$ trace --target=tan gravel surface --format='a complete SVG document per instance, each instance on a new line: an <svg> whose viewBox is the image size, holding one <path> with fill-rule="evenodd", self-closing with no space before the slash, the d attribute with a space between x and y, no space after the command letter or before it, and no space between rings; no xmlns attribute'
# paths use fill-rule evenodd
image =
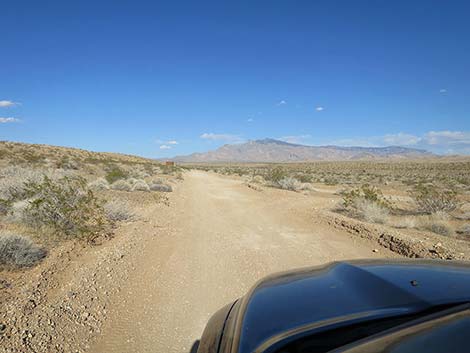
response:
<svg viewBox="0 0 470 353"><path fill-rule="evenodd" d="M179 352L189 352L194 341L199 338L208 319L217 309L244 294L257 280L271 273L343 259L398 256L385 249L376 250L378 243L355 237L345 231L330 226L320 219L316 219L315 210L332 201L326 196L317 198L311 195L267 188L260 191L249 188L240 180L197 171L185 173L185 179L170 197L170 204L157 215L145 214L147 220L158 223L157 236L146 238L146 246L133 253L133 264L124 287L110 298L108 317L99 336L91 346L90 352L159 352L164 353ZM135 226L135 237L141 237L147 228Z"/></svg>

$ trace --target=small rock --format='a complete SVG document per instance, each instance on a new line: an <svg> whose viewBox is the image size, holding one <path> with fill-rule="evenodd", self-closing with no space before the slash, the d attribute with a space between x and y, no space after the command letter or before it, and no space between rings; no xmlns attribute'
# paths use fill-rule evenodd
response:
<svg viewBox="0 0 470 353"><path fill-rule="evenodd" d="M373 250L374 253L378 253L380 251L377 249L373 249Z"/></svg>

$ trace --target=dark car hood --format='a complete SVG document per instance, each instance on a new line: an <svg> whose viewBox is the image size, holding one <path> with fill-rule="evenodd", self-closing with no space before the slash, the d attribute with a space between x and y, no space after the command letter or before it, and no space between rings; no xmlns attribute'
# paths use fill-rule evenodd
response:
<svg viewBox="0 0 470 353"><path fill-rule="evenodd" d="M312 268L270 276L257 284L240 302L240 314L237 321L238 339L234 342L238 352L253 352L262 351L273 343L285 337L307 330L317 330L357 321L414 313L437 305L470 301L470 264L459 262L423 261L415 260L394 262L372 261L332 263L324 267Z"/></svg>

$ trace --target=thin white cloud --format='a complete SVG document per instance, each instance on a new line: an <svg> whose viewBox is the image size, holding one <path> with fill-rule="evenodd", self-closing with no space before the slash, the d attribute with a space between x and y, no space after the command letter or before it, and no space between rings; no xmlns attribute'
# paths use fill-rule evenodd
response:
<svg viewBox="0 0 470 353"><path fill-rule="evenodd" d="M457 131L443 130L441 131L430 131L421 135L416 135L402 132L394 134L389 134L378 136L352 138L330 141L327 145L350 146L375 147L396 146L411 146L441 154L459 154L466 155L470 154L470 131Z"/></svg>
<svg viewBox="0 0 470 353"><path fill-rule="evenodd" d="M427 144L432 145L445 145L466 144L470 145L470 132L456 131L452 131L447 130L443 131L431 131L425 134L424 138Z"/></svg>
<svg viewBox="0 0 470 353"><path fill-rule="evenodd" d="M376 140L381 140L376 137L372 137L370 138L347 138L330 141L331 142L326 143L326 145L338 146L347 147L353 146L368 147L379 147L381 142Z"/></svg>
<svg viewBox="0 0 470 353"><path fill-rule="evenodd" d="M250 117L250 118L247 119L247 122L252 123L250 122L254 122L254 119Z"/></svg>
<svg viewBox="0 0 470 353"><path fill-rule="evenodd" d="M447 91L447 89L443 88L438 91L441 93L446 93Z"/></svg>
<svg viewBox="0 0 470 353"><path fill-rule="evenodd" d="M11 117L0 117L0 123L15 123L20 122L20 119Z"/></svg>
<svg viewBox="0 0 470 353"><path fill-rule="evenodd" d="M285 105L288 103L284 100L280 100L276 105L278 106Z"/></svg>
<svg viewBox="0 0 470 353"><path fill-rule="evenodd" d="M280 137L279 140L290 143L295 144L304 144L308 142L311 138L312 136L308 134L304 134L306 135L293 135Z"/></svg>
<svg viewBox="0 0 470 353"><path fill-rule="evenodd" d="M217 141L235 142L239 142L243 140L239 135L229 134L224 134L208 133L204 133L199 137L206 140Z"/></svg>
<svg viewBox="0 0 470 353"><path fill-rule="evenodd" d="M314 109L319 112L320 112L324 110L325 108L322 106L318 106Z"/></svg>
<svg viewBox="0 0 470 353"><path fill-rule="evenodd" d="M168 145L177 145L180 143L176 140L166 140L158 139L155 141L157 144Z"/></svg>
<svg viewBox="0 0 470 353"><path fill-rule="evenodd" d="M385 144L390 145L415 145L419 143L422 139L419 137L414 135L401 132L400 133L394 134L388 134L383 137L383 140Z"/></svg>
<svg viewBox="0 0 470 353"><path fill-rule="evenodd" d="M0 107L12 107L18 105L19 103L8 100L0 100Z"/></svg>
<svg viewBox="0 0 470 353"><path fill-rule="evenodd" d="M160 149L163 150L168 150L172 148L171 146L163 144L164 145L160 145Z"/></svg>

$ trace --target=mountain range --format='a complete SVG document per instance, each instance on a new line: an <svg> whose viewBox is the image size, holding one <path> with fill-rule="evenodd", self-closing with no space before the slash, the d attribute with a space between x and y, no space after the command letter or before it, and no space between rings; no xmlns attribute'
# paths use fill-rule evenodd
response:
<svg viewBox="0 0 470 353"><path fill-rule="evenodd" d="M177 162L203 163L208 162L271 162L275 163L286 162L329 161L354 160L387 159L412 159L436 156L430 152L420 149L409 148L397 146L379 147L352 147L330 146L310 146L291 143L269 138L259 140L254 140L243 143L235 144L227 144L220 147L215 150L202 153L195 153L184 156L178 156L172 159Z"/></svg>

